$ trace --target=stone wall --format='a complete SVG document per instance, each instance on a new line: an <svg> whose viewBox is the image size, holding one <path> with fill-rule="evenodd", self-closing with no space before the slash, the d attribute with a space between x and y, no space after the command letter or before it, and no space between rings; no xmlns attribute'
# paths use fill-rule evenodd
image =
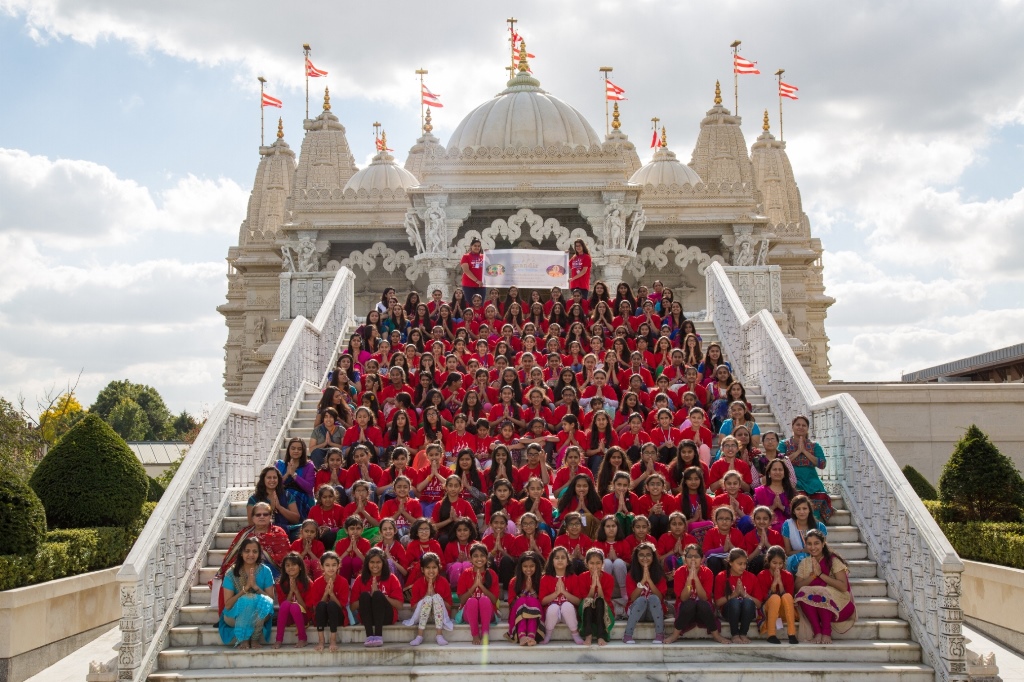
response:
<svg viewBox="0 0 1024 682"><path fill-rule="evenodd" d="M1024 618L1019 607L1024 601L1024 570L964 560L965 570L963 574L961 603L969 624L985 634L998 640L1019 652L1024 652Z"/></svg>
<svg viewBox="0 0 1024 682"><path fill-rule="evenodd" d="M966 428L973 423L988 435L1000 450L1014 461L1019 470L1024 471L1024 384L905 384L832 384L816 387L822 397L848 392L859 404L900 466L911 465L933 483L937 483L943 467Z"/></svg>

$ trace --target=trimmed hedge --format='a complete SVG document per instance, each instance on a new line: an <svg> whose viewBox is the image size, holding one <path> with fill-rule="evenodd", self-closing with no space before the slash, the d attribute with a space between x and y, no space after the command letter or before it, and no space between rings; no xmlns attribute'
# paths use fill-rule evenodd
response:
<svg viewBox="0 0 1024 682"><path fill-rule="evenodd" d="M45 537L47 529L45 511L41 501L29 485L8 469L0 469L0 547L0 555L9 554L25 555L37 552Z"/></svg>
<svg viewBox="0 0 1024 682"><path fill-rule="evenodd" d="M1024 523L962 522L960 523L939 523L940 527L961 558L1016 568L1024 570Z"/></svg>
<svg viewBox="0 0 1024 682"><path fill-rule="evenodd" d="M160 484L160 482L152 477L148 477L148 485L147 502L158 502L161 498L165 490L164 486Z"/></svg>
<svg viewBox="0 0 1024 682"><path fill-rule="evenodd" d="M119 565L123 562L156 505L155 503L145 503L141 517L128 528L106 527L83 529L67 529L50 531L38 552L28 556L0 556L0 591L31 585Z"/></svg>
<svg viewBox="0 0 1024 682"><path fill-rule="evenodd" d="M985 521L1012 522L1021 520L1021 509L1024 505L1024 480L1012 461L1002 453L976 425L972 424L958 443L950 459L944 467L939 480L939 498L944 504L961 510L964 521Z"/></svg>
<svg viewBox="0 0 1024 682"><path fill-rule="evenodd" d="M125 443L110 426L98 416L90 413L69 430L38 465L29 482L46 509L47 522L51 528L89 528L109 526L127 527L138 519L149 488L148 478L142 465Z"/></svg>
<svg viewBox="0 0 1024 682"><path fill-rule="evenodd" d="M923 501L930 500L938 500L938 494L936 490L924 476L910 465L907 465L901 470L914 490Z"/></svg>

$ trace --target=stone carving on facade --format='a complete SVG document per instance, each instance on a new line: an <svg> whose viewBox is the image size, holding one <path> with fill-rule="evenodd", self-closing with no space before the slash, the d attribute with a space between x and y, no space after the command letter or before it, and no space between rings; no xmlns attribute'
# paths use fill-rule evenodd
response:
<svg viewBox="0 0 1024 682"><path fill-rule="evenodd" d="M744 267L754 265L754 258L752 244L752 237L748 234L742 234L737 236L733 249L733 265Z"/></svg>
<svg viewBox="0 0 1024 682"><path fill-rule="evenodd" d="M426 254L446 255L448 238L445 211L436 201L429 203L425 216Z"/></svg>
<svg viewBox="0 0 1024 682"><path fill-rule="evenodd" d="M769 246L769 240L766 238L761 241L760 247L755 265L762 266L767 265Z"/></svg>
<svg viewBox="0 0 1024 682"><path fill-rule="evenodd" d="M257 318L254 327L254 341L257 347L266 343L266 325L267 323L266 318L261 316Z"/></svg>
<svg viewBox="0 0 1024 682"><path fill-rule="evenodd" d="M623 213L622 205L617 202L612 202L607 207L604 214L605 218L605 250L625 248L626 232L626 223Z"/></svg>
<svg viewBox="0 0 1024 682"><path fill-rule="evenodd" d="M626 241L626 249L635 253L639 243L640 235L645 228L647 222L647 218L643 208L639 207L632 213L631 229L628 237Z"/></svg>
<svg viewBox="0 0 1024 682"><path fill-rule="evenodd" d="M450 251L451 257L457 258L467 251L471 240L475 238L480 239L485 250L495 248L497 239L502 238L516 245L524 235L523 230L524 223L528 228L528 236L539 244L554 236L557 250L568 250L577 239L582 240L594 254L596 243L594 238L583 229L577 228L570 230L553 217L545 219L534 213L531 209L525 208L518 211L507 219L495 219L490 226L481 231L469 230L460 238Z"/></svg>
<svg viewBox="0 0 1024 682"><path fill-rule="evenodd" d="M405 214L404 226L409 239L410 244L415 248L415 254L418 255L425 252L424 244L420 232L418 221L414 212L410 211Z"/></svg>
<svg viewBox="0 0 1024 682"><path fill-rule="evenodd" d="M661 244L655 247L645 247L630 262L627 266L628 271L639 279L645 276L648 266L653 266L660 271L668 266L672 254L672 262L681 273L690 263L696 262L698 266L698 273L703 275L706 269L714 262L726 264L724 258L719 255L712 256L702 251L699 247L693 246L688 247L679 243L675 238L668 238Z"/></svg>
<svg viewBox="0 0 1024 682"><path fill-rule="evenodd" d="M281 250L283 258L282 269L291 272L299 272L304 273L319 272L322 256L327 249L327 245L318 245L315 240L308 238L302 238L296 243L289 243L282 246Z"/></svg>
<svg viewBox="0 0 1024 682"><path fill-rule="evenodd" d="M404 275L411 281L415 281L424 271L418 262L405 250L396 251L383 242L375 242L371 247L363 251L353 250L348 258L342 260L338 265L352 269L361 268L367 275L376 269L378 257L382 259L381 266L385 272L392 274L400 269L404 269Z"/></svg>

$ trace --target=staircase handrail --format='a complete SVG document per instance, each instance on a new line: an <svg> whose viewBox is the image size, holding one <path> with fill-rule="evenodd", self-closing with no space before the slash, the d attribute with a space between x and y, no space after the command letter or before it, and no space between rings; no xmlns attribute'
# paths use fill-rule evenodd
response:
<svg viewBox="0 0 1024 682"><path fill-rule="evenodd" d="M853 519L908 622L914 639L921 645L923 661L934 668L937 681L967 680L965 643L962 633L961 587L962 561L908 482L896 462L856 401L848 393L821 398L771 314L765 310L748 316L722 265L714 262L705 272L708 316L713 321L727 358L748 384L757 385L782 428L787 428L798 414L809 418L814 438L824 449L827 463L821 477L829 492L844 496Z"/></svg>
<svg viewBox="0 0 1024 682"><path fill-rule="evenodd" d="M340 351L354 319L354 272L343 267L336 276L313 323L301 316L293 319L247 406L222 400L215 406L118 573L122 614L117 680L141 681L151 673L159 652L168 644L170 630L197 576L214 534L209 531L227 512L231 490L251 487L260 469L275 459L285 440L289 424L306 390L322 386Z"/></svg>

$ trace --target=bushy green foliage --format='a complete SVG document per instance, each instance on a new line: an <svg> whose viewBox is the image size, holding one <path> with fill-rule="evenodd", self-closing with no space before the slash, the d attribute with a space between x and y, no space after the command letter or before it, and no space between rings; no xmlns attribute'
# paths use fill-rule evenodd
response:
<svg viewBox="0 0 1024 682"><path fill-rule="evenodd" d="M907 465L901 470L914 490L922 500L938 500L937 491L923 475L911 466Z"/></svg>
<svg viewBox="0 0 1024 682"><path fill-rule="evenodd" d="M957 509L966 521L1017 521L1021 516L1021 509L1024 505L1024 481L1010 459L1003 455L977 426L972 424L958 443L939 480L939 499L947 506Z"/></svg>
<svg viewBox="0 0 1024 682"><path fill-rule="evenodd" d="M0 398L0 469L26 480L41 456L42 441L40 432L27 420L21 410L7 400Z"/></svg>
<svg viewBox="0 0 1024 682"><path fill-rule="evenodd" d="M138 519L148 491L148 478L142 465L125 443L100 416L90 413L71 429L38 465L29 482L45 507L48 525L53 528L86 528L104 526L128 526Z"/></svg>
<svg viewBox="0 0 1024 682"><path fill-rule="evenodd" d="M152 503L146 503L139 518L128 528L103 528L60 530L50 531L37 552L26 556L0 556L0 591L30 585L115 566L123 562L156 505Z"/></svg>
<svg viewBox="0 0 1024 682"><path fill-rule="evenodd" d="M139 441L152 440L147 438L150 426L146 413L140 405L130 398L122 398L106 417L106 421L120 437L127 441Z"/></svg>
<svg viewBox="0 0 1024 682"><path fill-rule="evenodd" d="M147 496L147 501L152 502L158 502L162 496L165 490L158 480L149 476L148 481L149 484Z"/></svg>
<svg viewBox="0 0 1024 682"><path fill-rule="evenodd" d="M1024 523L969 522L955 523L939 523L940 527L961 558L1016 568L1024 570Z"/></svg>
<svg viewBox="0 0 1024 682"><path fill-rule="evenodd" d="M46 535L47 528L45 512L42 502L27 483L10 471L0 467L0 536L0 555L31 555L37 552Z"/></svg>

